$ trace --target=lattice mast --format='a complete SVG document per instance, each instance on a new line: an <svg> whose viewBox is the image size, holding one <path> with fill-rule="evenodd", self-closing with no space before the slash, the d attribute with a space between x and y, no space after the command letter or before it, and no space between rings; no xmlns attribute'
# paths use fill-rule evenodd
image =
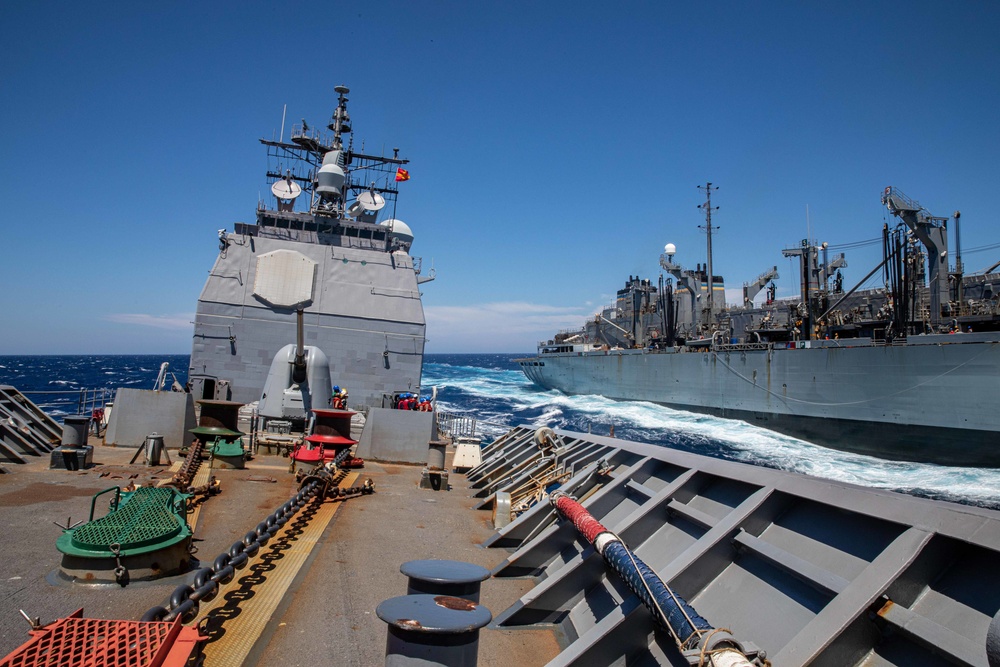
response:
<svg viewBox="0 0 1000 667"><path fill-rule="evenodd" d="M706 202L698 206L698 208L704 210L706 215L706 224L700 228L705 229L707 238L707 308L710 319L714 314L713 300L714 292L713 254L712 247L712 211L720 209L718 206L712 207L711 202L711 194L713 190L718 190L718 186L713 187L710 181L703 186L696 186L700 189L704 190L706 194ZM717 226L713 229L720 229Z"/></svg>

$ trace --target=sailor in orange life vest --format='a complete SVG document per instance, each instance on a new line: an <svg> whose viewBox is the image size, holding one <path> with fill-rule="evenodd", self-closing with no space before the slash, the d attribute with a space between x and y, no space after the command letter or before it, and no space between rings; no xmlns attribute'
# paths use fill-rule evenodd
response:
<svg viewBox="0 0 1000 667"><path fill-rule="evenodd" d="M396 409L407 410L416 410L420 409L417 397L415 394L408 392L400 395L396 405Z"/></svg>

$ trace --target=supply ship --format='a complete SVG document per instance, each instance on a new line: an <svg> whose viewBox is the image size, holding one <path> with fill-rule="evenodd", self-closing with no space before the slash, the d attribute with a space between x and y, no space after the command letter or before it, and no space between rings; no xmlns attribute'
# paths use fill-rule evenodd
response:
<svg viewBox="0 0 1000 667"><path fill-rule="evenodd" d="M675 246L667 245L659 263L669 277L657 283L631 276L613 304L577 330L565 332L539 344L536 357L517 360L526 376L538 386L571 394L597 394L616 399L648 401L690 411L737 419L825 446L892 459L991 467L1000 467L998 381L1000 374L1000 280L996 265L977 275L964 275L959 250L955 267L949 270L948 221L958 237L959 212L950 219L934 216L895 188L885 188L881 200L899 224L883 229L883 260L858 285L882 271L884 289L844 289L841 268L847 265L845 256L829 257L828 246L805 241L782 254L799 259L800 296L790 300L774 300L775 266L744 287L744 304L726 308L722 278L713 272L711 253L711 183L706 208L709 256L707 264L688 271L674 261ZM767 300L756 306L753 297L767 288Z"/></svg>
<svg viewBox="0 0 1000 667"><path fill-rule="evenodd" d="M354 146L351 120L347 108L349 88L337 86L338 103L326 130L312 128L304 121L291 127L290 140L279 139L259 141L267 148L269 200L258 203L254 224L236 223L232 231L219 230L219 253L197 304L189 373L190 391L198 398L251 402L259 400L273 359L285 348L286 364L295 360L291 345L299 342L317 356L322 355L337 383L349 388L352 404L379 403L383 393L418 389L425 345L425 324L419 285L433 279L433 270L422 276L422 260L409 254L414 236L409 226L395 217L399 182L410 178L396 148L391 156L369 154ZM299 322L305 339L297 341Z"/></svg>

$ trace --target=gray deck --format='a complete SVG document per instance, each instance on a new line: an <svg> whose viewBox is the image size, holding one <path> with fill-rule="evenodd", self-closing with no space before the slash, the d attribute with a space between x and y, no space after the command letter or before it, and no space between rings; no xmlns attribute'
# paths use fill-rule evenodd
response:
<svg viewBox="0 0 1000 667"><path fill-rule="evenodd" d="M437 558L467 561L493 569L505 554L479 546L493 531L481 514L470 509L476 504L462 476L451 475L451 491L419 490L421 466L368 463L360 479L373 478L377 493L347 500L325 531L318 548L296 577L288 596L246 667L256 664L289 667L329 664L362 667L383 664L387 626L375 615L375 608L383 600L407 593L406 579L398 569L407 560ZM112 486L170 477L166 466L154 468L127 465L135 449L102 446L93 438L97 467L87 471L49 470L47 457L35 457L26 465L4 465L11 474L0 476L0 523L8 536L0 550L4 564L0 581L0 658L28 640L28 625L17 610L21 609L47 623L83 607L87 617L136 621L151 606L163 604L176 586L189 580L191 575L119 586L53 585L51 575L59 566L61 555L54 546L61 530L50 522L85 519L93 493ZM205 502L195 534L197 556L209 562L295 492L296 487L286 459L261 452L244 470L214 470L222 484L222 493ZM550 628L527 633L492 627L480 633L480 666L541 665L554 657L560 649ZM509 579L484 582L481 602L496 615L529 589L530 582Z"/></svg>
<svg viewBox="0 0 1000 667"><path fill-rule="evenodd" d="M569 448L563 458L574 475L564 488L584 499L586 508L715 626L729 628L737 638L764 648L773 665L987 665L985 644L988 625L1000 607L1000 512L927 500L586 434L560 433ZM503 628L558 627L567 640L564 651L548 665L677 665L686 664L638 601L567 522L556 522L548 503L540 503L494 535L486 544L516 550L494 571L495 577L529 577L536 586L495 620ZM521 426L484 451L484 463L467 474L482 501L480 509L493 509L495 494L515 488L540 465L541 456L533 440L534 431ZM608 477L592 474L598 458L616 466Z"/></svg>

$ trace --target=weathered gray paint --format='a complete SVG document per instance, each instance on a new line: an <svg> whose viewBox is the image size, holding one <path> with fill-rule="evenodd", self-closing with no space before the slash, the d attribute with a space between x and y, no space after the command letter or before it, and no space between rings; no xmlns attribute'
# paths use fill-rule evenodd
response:
<svg viewBox="0 0 1000 667"><path fill-rule="evenodd" d="M429 443L435 439L435 426L432 412L397 410L373 407L368 411L365 426L356 449L356 455L361 458L387 462L419 464L424 465L428 459Z"/></svg>
<svg viewBox="0 0 1000 667"><path fill-rule="evenodd" d="M425 321L412 258L401 249L391 253L375 249L343 247L229 233L227 248L219 254L198 302L189 373L231 380L232 400L248 403L259 399L272 358L282 346L295 342L295 311L271 307L253 294L257 255L283 248L295 250L317 263L314 299L305 309L305 344L320 348L330 360L332 383L349 388L352 405L380 404L382 393L415 390L419 385L425 341Z"/></svg>
<svg viewBox="0 0 1000 667"><path fill-rule="evenodd" d="M106 444L123 447L138 447L144 443L148 434L157 433L163 436L164 447L179 448L192 442L195 437L189 431L197 426L192 395L181 392L143 390L131 388L121 388L116 391L114 405L104 438Z"/></svg>

